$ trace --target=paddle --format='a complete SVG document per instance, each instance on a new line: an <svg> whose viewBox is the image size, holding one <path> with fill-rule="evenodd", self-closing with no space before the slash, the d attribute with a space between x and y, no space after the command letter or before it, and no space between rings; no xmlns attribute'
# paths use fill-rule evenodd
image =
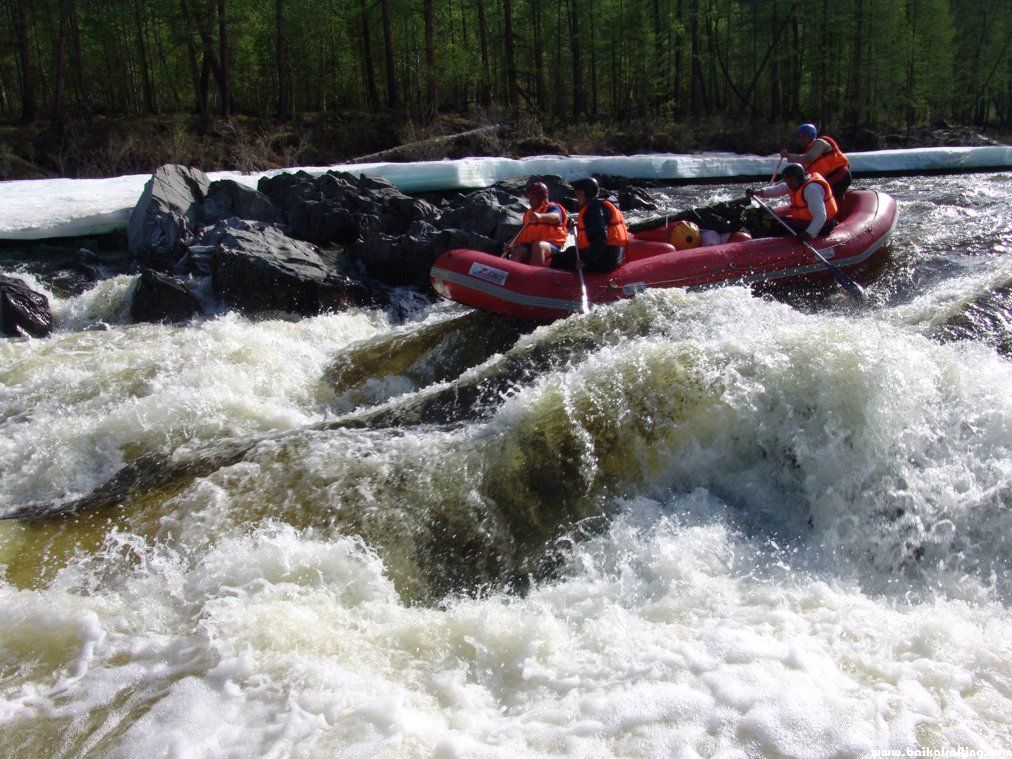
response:
<svg viewBox="0 0 1012 759"><path fill-rule="evenodd" d="M840 269L832 264L817 250L807 242L801 243L826 267L836 280L847 292L851 297L860 302L866 298L863 289ZM791 227L757 196L751 197L793 235L797 233Z"/></svg>
<svg viewBox="0 0 1012 759"><path fill-rule="evenodd" d="M581 311L584 315L590 313L590 307L588 295L583 272L583 265L577 244L577 237L574 230L574 247L576 262L576 270L578 274L581 290Z"/></svg>
<svg viewBox="0 0 1012 759"><path fill-rule="evenodd" d="M785 157L781 156L772 175L771 174L770 184L774 183L776 176Z"/></svg>
<svg viewBox="0 0 1012 759"><path fill-rule="evenodd" d="M529 221L524 223L515 236L504 247L503 251L500 255L500 257L504 257L512 251L516 242L530 223Z"/></svg>

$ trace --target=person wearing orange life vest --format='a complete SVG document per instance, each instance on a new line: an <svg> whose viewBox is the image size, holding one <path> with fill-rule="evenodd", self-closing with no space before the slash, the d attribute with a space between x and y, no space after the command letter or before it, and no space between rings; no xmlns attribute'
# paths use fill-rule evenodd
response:
<svg viewBox="0 0 1012 759"><path fill-rule="evenodd" d="M610 202L598 198L600 186L593 177L575 180L572 184L580 208L576 223L576 247L563 250L552 259L552 268L567 269L582 268L589 273L610 272L622 265L625 247L630 237L624 218L618 208Z"/></svg>
<svg viewBox="0 0 1012 759"><path fill-rule="evenodd" d="M795 231L797 243L802 243L830 233L836 225L835 217L838 211L838 206L829 184L820 174L807 172L801 164L791 162L783 170L781 183L757 190L751 188L746 191L746 197L750 198L757 195L766 198L786 195L790 196L791 205L784 220Z"/></svg>
<svg viewBox="0 0 1012 759"><path fill-rule="evenodd" d="M565 243L567 235L566 225L568 216L561 204L550 202L548 198L549 194L547 186L542 182L532 181L527 186L525 193L531 205L529 210L524 215L523 226L509 254L510 259L537 266L547 266L554 256Z"/></svg>
<svg viewBox="0 0 1012 759"><path fill-rule="evenodd" d="M793 163L799 163L810 172L822 175L830 185L838 202L852 183L849 160L840 149L835 140L827 135L818 136L816 127L812 124L807 123L799 126L796 132L796 140L802 152L796 154L783 149L780 153L781 158Z"/></svg>

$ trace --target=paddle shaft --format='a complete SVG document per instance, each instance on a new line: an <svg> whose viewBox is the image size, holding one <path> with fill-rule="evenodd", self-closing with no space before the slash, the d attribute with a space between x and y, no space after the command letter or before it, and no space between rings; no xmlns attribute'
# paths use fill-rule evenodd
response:
<svg viewBox="0 0 1012 759"><path fill-rule="evenodd" d="M837 267L832 264L817 250L807 242L801 243L826 267L841 286L856 300L860 301L864 300L864 293L861 287ZM790 226L757 196L753 196L754 200L772 216L786 229L792 234L797 234L797 231Z"/></svg>
<svg viewBox="0 0 1012 759"><path fill-rule="evenodd" d="M785 157L781 156L772 175L771 174L770 184L774 183L776 176L780 169L781 164L782 164Z"/></svg>
<svg viewBox="0 0 1012 759"><path fill-rule="evenodd" d="M574 232L574 247L576 262L576 268L579 279L581 291L581 312L585 314L590 313L590 307L588 295L583 272L582 260L577 243L577 237Z"/></svg>
<svg viewBox="0 0 1012 759"><path fill-rule="evenodd" d="M501 258L509 254L515 246L516 242L530 223L529 221L525 222L517 233L504 248L503 253L499 254Z"/></svg>

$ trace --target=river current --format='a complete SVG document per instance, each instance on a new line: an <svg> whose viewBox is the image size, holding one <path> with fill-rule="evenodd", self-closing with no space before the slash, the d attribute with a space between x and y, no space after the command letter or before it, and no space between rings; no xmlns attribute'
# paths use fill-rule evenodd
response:
<svg viewBox="0 0 1012 759"><path fill-rule="evenodd" d="M132 324L127 316L134 277L115 276L76 296L50 293L57 331L47 340L0 340L0 514L33 517L0 521L0 755L26 757L395 757L629 756L724 757L1010 756L1012 745L1012 173L861 180L898 198L901 217L885 261L861 276L869 303L854 305L837 286L759 294L740 287L658 291L535 328L402 292L390 309L361 309L311 318L218 316L179 326ZM739 195L744 186L655 190L674 209Z"/></svg>

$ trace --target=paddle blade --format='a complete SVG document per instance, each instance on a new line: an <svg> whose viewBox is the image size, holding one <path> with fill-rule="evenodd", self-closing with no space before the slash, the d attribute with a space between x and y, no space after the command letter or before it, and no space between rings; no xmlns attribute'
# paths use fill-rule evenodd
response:
<svg viewBox="0 0 1012 759"><path fill-rule="evenodd" d="M827 267L836 280L846 291L853 299L859 302L863 302L866 298L864 291L857 283L842 272L839 268L827 263Z"/></svg>

